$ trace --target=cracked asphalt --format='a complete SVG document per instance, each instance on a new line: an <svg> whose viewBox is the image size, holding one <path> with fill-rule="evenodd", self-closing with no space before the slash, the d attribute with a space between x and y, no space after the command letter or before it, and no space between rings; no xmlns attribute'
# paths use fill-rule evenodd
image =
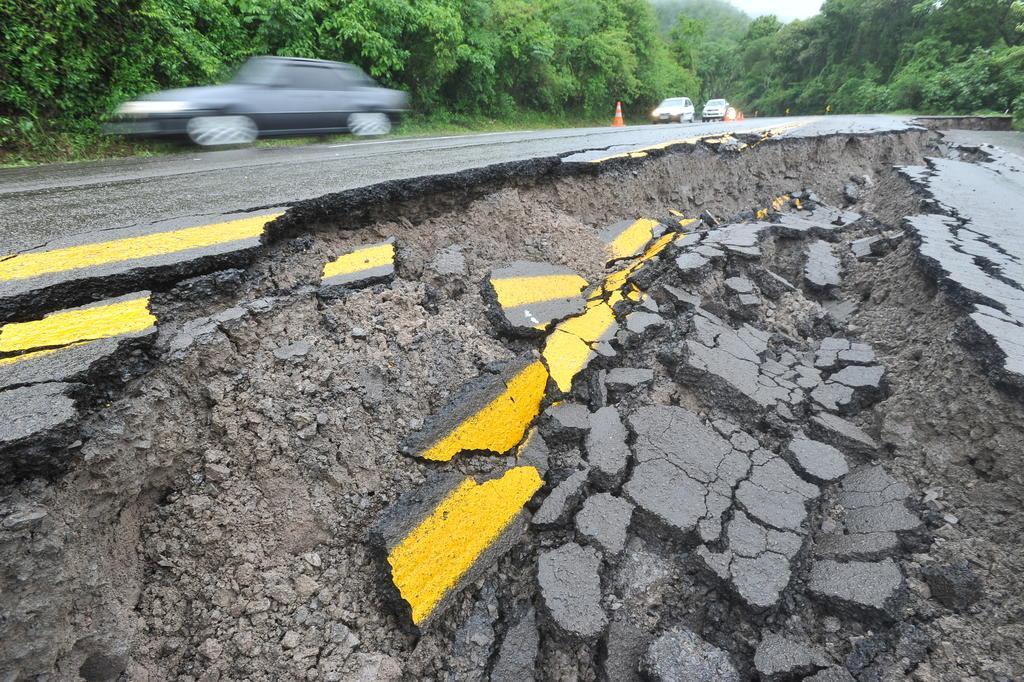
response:
<svg viewBox="0 0 1024 682"><path fill-rule="evenodd" d="M4 216L0 240L0 254L41 245L53 239L100 230L133 226L171 219L215 215L284 205L386 181L455 172L481 166L629 145L641 147L689 137L744 131L795 123L804 124L786 135L819 135L837 131L864 132L905 127L902 118L861 116L821 118L805 117L748 119L740 122L564 129L421 138L372 140L335 145L319 144L291 147L188 152L177 155L7 169L0 170L0 215Z"/></svg>

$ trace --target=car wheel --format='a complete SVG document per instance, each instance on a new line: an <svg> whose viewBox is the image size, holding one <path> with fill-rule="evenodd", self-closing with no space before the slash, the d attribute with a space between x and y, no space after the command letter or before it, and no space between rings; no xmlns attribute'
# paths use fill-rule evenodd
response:
<svg viewBox="0 0 1024 682"><path fill-rule="evenodd" d="M351 134L358 136L376 136L385 135L391 131L392 125L390 119L386 114L378 112L363 112L350 114L348 120L348 127Z"/></svg>
<svg viewBox="0 0 1024 682"><path fill-rule="evenodd" d="M225 116L205 116L195 117L189 120L186 127L187 135L193 143L202 146L216 146L238 144L248 144L254 141L258 135L258 129L254 121L247 116L237 115L227 115Z"/></svg>

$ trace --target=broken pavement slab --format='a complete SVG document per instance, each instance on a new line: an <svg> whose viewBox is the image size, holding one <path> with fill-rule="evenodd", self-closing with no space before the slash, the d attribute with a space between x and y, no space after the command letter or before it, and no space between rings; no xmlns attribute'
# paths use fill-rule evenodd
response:
<svg viewBox="0 0 1024 682"><path fill-rule="evenodd" d="M822 240L816 240L809 243L805 250L806 260L803 273L804 281L811 291L827 297L834 298L841 283L841 264L830 243Z"/></svg>
<svg viewBox="0 0 1024 682"><path fill-rule="evenodd" d="M640 661L640 668L646 679L656 682L710 681L721 682L738 682L742 679L731 661L727 652L712 645L691 631L679 628L665 633L652 643Z"/></svg>
<svg viewBox="0 0 1024 682"><path fill-rule="evenodd" d="M454 475L442 475L430 483L407 493L385 513L371 533L371 540L385 552L391 581L407 608L413 625L421 628L427 626L445 606L449 598L474 581L516 542L524 529L523 508L544 484L538 471L529 465L508 470L501 477L479 483L473 478L460 479Z"/></svg>
<svg viewBox="0 0 1024 682"><path fill-rule="evenodd" d="M283 214L276 212L228 214L209 224L195 225L195 219L168 221L155 225L110 230L57 240L39 248L0 258L0 319L22 319L36 311L83 303L91 299L120 294L136 289L147 288L247 263L261 246L266 225Z"/></svg>
<svg viewBox="0 0 1024 682"><path fill-rule="evenodd" d="M448 461L462 452L486 452L497 454L506 453L520 443L539 411L548 380L548 372L540 361L525 357L507 364L499 373L487 373L467 382L442 410L430 416L422 428L408 437L401 448L404 453L432 461Z"/></svg>
<svg viewBox="0 0 1024 682"><path fill-rule="evenodd" d="M61 464L53 460L48 451L51 446L59 445L66 440L78 418L74 395L80 386L73 384L59 383L41 383L0 392L0 414L4 415L0 427L0 452L17 451L17 459L7 454L0 455L0 475L5 477L10 470L27 471L40 471L57 467Z"/></svg>
<svg viewBox="0 0 1024 682"><path fill-rule="evenodd" d="M607 554L614 557L622 553L626 545L628 528L631 522L634 506L627 500L605 493L599 493L588 498L575 518L577 534L588 542L594 544Z"/></svg>
<svg viewBox="0 0 1024 682"><path fill-rule="evenodd" d="M156 333L156 317L150 313L150 292L138 292L124 296L49 314L41 319L0 326L0 390L18 386L57 381L89 381L126 351L137 348L154 340Z"/></svg>
<svg viewBox="0 0 1024 682"><path fill-rule="evenodd" d="M605 244L608 262L634 257L640 255L650 242L664 233L666 227L655 220L643 218L636 220L628 220L619 222L606 228L600 232L599 237Z"/></svg>
<svg viewBox="0 0 1024 682"><path fill-rule="evenodd" d="M320 289L321 295L337 295L349 290L357 289L376 283L390 281L395 276L395 240L391 238L384 242L362 247L342 255L324 266L321 278Z"/></svg>
<svg viewBox="0 0 1024 682"><path fill-rule="evenodd" d="M492 270L487 281L489 291L500 310L501 327L513 333L527 335L543 332L553 322L582 313L586 307L586 300L582 294L588 284L586 280L568 268L542 263L518 261L506 267Z"/></svg>
<svg viewBox="0 0 1024 682"><path fill-rule="evenodd" d="M851 609L855 612L866 612L881 615L892 615L900 599L904 583L903 576L897 564L891 558L878 562L861 562L857 561L842 563L830 560L818 560L812 568L808 585L810 592L826 603L841 608Z"/></svg>
<svg viewBox="0 0 1024 682"><path fill-rule="evenodd" d="M592 641L597 639L608 625L608 617L601 604L600 556L593 547L582 547L575 543L568 543L557 548L541 552L538 560L537 579L543 610L547 618L558 632L573 641Z"/></svg>

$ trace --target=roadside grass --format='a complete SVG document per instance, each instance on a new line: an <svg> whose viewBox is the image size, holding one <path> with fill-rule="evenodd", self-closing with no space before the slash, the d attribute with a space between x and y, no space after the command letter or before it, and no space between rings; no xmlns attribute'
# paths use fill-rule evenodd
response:
<svg viewBox="0 0 1024 682"><path fill-rule="evenodd" d="M103 135L98 132L36 131L24 131L17 143L7 138L5 146L0 146L0 168L21 167L52 163L62 163L124 158L140 158L207 151L184 142L149 140L135 140ZM512 131L534 129L550 129L607 125L610 120L598 120L562 115L549 115L532 112L515 113L506 118L497 118L443 113L429 115L412 114L401 121L388 138L395 138ZM257 148L276 148L318 143L338 144L359 139L352 135L341 134L321 136L304 136L260 139L252 145Z"/></svg>

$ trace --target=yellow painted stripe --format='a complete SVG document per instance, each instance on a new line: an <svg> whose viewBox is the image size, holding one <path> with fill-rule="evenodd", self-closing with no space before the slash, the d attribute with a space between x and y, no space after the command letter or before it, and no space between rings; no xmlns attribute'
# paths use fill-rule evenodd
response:
<svg viewBox="0 0 1024 682"><path fill-rule="evenodd" d="M507 382L505 390L483 408L458 425L453 431L420 455L427 460L448 461L461 452L485 450L496 452L506 452L520 442L530 424L538 413L548 379L548 372L539 360L527 366Z"/></svg>
<svg viewBox="0 0 1024 682"><path fill-rule="evenodd" d="M110 304L57 312L35 321L9 324L0 328L0 353L11 353L66 346L82 342L142 331L156 323L156 319L149 311L149 296L145 296Z"/></svg>
<svg viewBox="0 0 1024 682"><path fill-rule="evenodd" d="M7 281L27 279L47 274L76 270L117 262L133 260L233 242L260 236L266 224L281 214L273 214L207 225L63 248L40 252L22 254L0 261L0 281Z"/></svg>
<svg viewBox="0 0 1024 682"><path fill-rule="evenodd" d="M616 322L612 306L614 302L596 302L580 315L566 320L558 324L552 334L547 338L542 355L552 378L561 391L568 392L576 375L586 367L593 355L592 345Z"/></svg>
<svg viewBox="0 0 1024 682"><path fill-rule="evenodd" d="M656 220L644 219L639 219L623 230L608 246L608 250L612 258L616 259L634 256L653 238L653 230L659 224Z"/></svg>
<svg viewBox="0 0 1024 682"><path fill-rule="evenodd" d="M411 607L413 623L421 624L441 600L469 570L485 550L495 542L542 485L543 481L535 467L525 466L511 469L498 479L479 484L472 478L465 479L456 489L443 499L425 519L389 553L388 560L391 567L392 579L402 597Z"/></svg>
<svg viewBox="0 0 1024 682"><path fill-rule="evenodd" d="M504 308L510 308L538 302L577 296L589 284L584 278L574 274L561 274L559 275L543 275L492 279L491 284L496 293L499 304Z"/></svg>
<svg viewBox="0 0 1024 682"><path fill-rule="evenodd" d="M644 147L631 151L623 152L591 160L590 163L601 163L609 160L623 158L640 158L646 156L646 152L663 149L671 146L687 144L694 145L702 139L713 143L721 141L722 134L716 133L707 135L672 140ZM773 128L757 128L741 131L745 133L755 134L759 133L763 136L761 141L796 128L802 127L815 121L809 121L797 122Z"/></svg>
<svg viewBox="0 0 1024 682"><path fill-rule="evenodd" d="M387 265L393 265L395 256L395 248L393 243L386 243L356 250L343 255L337 259L325 265L323 271L323 279L341 275L346 275Z"/></svg>

